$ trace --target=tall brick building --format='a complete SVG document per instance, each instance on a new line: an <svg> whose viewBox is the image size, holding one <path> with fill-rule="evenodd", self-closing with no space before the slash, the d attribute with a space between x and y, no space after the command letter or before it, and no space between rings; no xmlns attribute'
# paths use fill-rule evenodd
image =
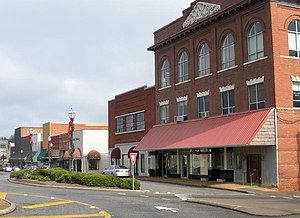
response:
<svg viewBox="0 0 300 218"><path fill-rule="evenodd" d="M204 0L192 2L189 8L185 9L181 17L154 32L154 45L147 50L153 51L155 56L155 125L140 142L135 149L146 154L145 165L149 175L203 179L219 179L242 183L257 183L268 186L276 186L281 190L300 189L300 70L300 2L295 0Z"/></svg>
<svg viewBox="0 0 300 218"><path fill-rule="evenodd" d="M135 147L154 124L155 118L155 90L153 86L151 87L143 86L118 95L108 103L109 118L109 160L110 164L121 164L130 167L129 153L132 152ZM135 165L137 173L138 171L140 175L147 175L146 169L144 164L140 164L144 162L139 162ZM139 155L139 159L145 160L145 155L142 151Z"/></svg>

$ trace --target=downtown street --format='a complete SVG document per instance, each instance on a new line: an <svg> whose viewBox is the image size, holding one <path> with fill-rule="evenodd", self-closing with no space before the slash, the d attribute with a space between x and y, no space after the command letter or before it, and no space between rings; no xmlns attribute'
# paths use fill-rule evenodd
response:
<svg viewBox="0 0 300 218"><path fill-rule="evenodd" d="M254 199L259 202L265 200L266 196L216 189L186 186L145 181L141 181L142 186L142 190L138 191L127 191L115 189L107 190L85 190L61 188L43 187L12 183L8 181L9 173L0 173L0 183L1 185L0 192L6 194L6 199L16 205L16 210L9 214L4 215L4 217L96 217L142 217L146 218L155 217L252 217L251 215L219 207L215 207L203 204L187 202L187 199L201 198L206 199L220 198L234 201L237 199L249 200ZM283 203L300 204L300 198L294 198L288 199L287 197L278 199L278 202ZM298 217L299 215L289 216L290 217Z"/></svg>

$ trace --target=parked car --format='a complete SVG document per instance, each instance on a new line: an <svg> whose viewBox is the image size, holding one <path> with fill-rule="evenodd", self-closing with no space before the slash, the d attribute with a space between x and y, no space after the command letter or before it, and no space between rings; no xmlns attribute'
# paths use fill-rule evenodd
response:
<svg viewBox="0 0 300 218"><path fill-rule="evenodd" d="M10 172L14 169L10 166L6 166L5 168L5 172Z"/></svg>
<svg viewBox="0 0 300 218"><path fill-rule="evenodd" d="M12 171L20 171L21 170L18 166L14 166L12 169Z"/></svg>
<svg viewBox="0 0 300 218"><path fill-rule="evenodd" d="M0 166L0 171L4 171L5 166Z"/></svg>
<svg viewBox="0 0 300 218"><path fill-rule="evenodd" d="M118 165L112 165L108 168L106 168L103 172L103 174L110 175L112 175L120 177L130 177L130 171L126 166Z"/></svg>

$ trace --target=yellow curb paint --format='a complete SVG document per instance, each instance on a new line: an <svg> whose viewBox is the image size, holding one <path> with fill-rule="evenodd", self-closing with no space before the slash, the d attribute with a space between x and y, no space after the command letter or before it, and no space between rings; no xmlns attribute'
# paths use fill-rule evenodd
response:
<svg viewBox="0 0 300 218"><path fill-rule="evenodd" d="M8 193L0 192L0 199L5 199L7 194Z"/></svg>
<svg viewBox="0 0 300 218"><path fill-rule="evenodd" d="M75 201L57 201L59 202L55 202L47 203L39 204L27 206L23 206L22 208L27 209L32 209L46 207L55 206L65 204L73 203Z"/></svg>
<svg viewBox="0 0 300 218"><path fill-rule="evenodd" d="M90 217L99 217L99 216L107 218L111 218L111 215L106 213L107 214L78 214L62 215L45 216L21 216L21 217L25 218L29 217L27 218L73 218ZM5 217L8 218L20 218L20 216L16 217L17 216L12 216L10 217Z"/></svg>

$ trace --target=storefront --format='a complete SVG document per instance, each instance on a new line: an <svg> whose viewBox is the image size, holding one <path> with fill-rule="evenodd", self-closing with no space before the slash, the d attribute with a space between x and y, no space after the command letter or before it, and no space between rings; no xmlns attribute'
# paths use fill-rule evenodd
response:
<svg viewBox="0 0 300 218"><path fill-rule="evenodd" d="M141 165L145 164L148 168L148 176L154 176L173 177L185 179L194 179L209 180L228 181L242 183L256 183L271 186L276 184L277 180L277 168L275 130L275 114L274 109L263 109L265 110L252 111L210 118L193 120L154 126L142 140L135 149L147 155L148 161L144 161ZM140 162L143 161L140 156Z"/></svg>

